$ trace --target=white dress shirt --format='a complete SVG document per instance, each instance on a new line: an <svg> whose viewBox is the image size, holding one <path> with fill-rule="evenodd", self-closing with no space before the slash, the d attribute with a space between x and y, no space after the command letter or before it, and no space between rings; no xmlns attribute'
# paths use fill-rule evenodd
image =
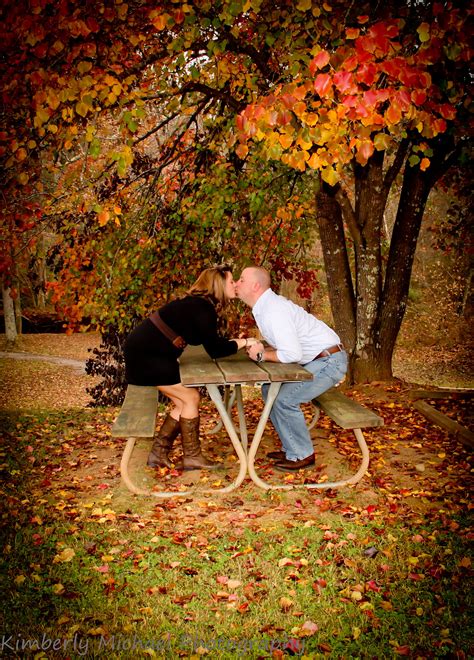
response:
<svg viewBox="0 0 474 660"><path fill-rule="evenodd" d="M252 312L258 327L266 342L275 349L279 361L283 363L297 362L303 365L313 360L321 351L340 343L340 338L329 326L288 299L268 289L260 297L252 308Z"/></svg>

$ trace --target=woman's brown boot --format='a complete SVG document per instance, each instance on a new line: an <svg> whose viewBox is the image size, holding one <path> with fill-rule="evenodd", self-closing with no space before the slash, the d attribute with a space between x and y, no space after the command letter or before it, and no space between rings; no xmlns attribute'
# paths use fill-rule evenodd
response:
<svg viewBox="0 0 474 660"><path fill-rule="evenodd" d="M153 443L152 448L147 461L147 465L151 467L165 467L172 468L173 464L169 459L168 454L171 450L174 441L180 432L180 422L171 417L168 413ZM182 469L182 465L174 464L178 469Z"/></svg>
<svg viewBox="0 0 474 660"><path fill-rule="evenodd" d="M183 470L204 469L211 469L218 468L219 464L213 463L204 457L201 452L201 445L199 437L199 425L200 421L199 416L191 419L181 417L180 420L183 450Z"/></svg>

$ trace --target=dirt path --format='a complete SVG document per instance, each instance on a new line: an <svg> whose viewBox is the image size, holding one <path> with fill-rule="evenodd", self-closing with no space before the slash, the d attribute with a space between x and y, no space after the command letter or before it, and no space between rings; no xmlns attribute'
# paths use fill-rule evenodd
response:
<svg viewBox="0 0 474 660"><path fill-rule="evenodd" d="M85 373L85 362L67 358L29 353L13 352L0 352L0 358L3 358L19 360L26 360L41 361L71 367L80 373Z"/></svg>

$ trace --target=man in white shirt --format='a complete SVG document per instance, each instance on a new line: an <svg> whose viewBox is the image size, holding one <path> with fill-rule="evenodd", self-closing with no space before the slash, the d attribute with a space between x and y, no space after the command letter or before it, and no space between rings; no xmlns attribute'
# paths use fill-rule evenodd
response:
<svg viewBox="0 0 474 660"><path fill-rule="evenodd" d="M276 461L275 466L279 470L291 472L313 466L315 462L314 449L304 416L300 406L316 397L341 381L347 370L347 355L337 334L324 323L291 301L275 293L270 287L270 275L266 269L259 267L245 268L236 284L236 295L252 308L252 312L258 327L267 345L260 342L252 344L247 350L249 357L258 362L267 361L288 363L297 362L313 374L313 380L283 383L270 413L270 417L281 441L283 449L266 455ZM269 385L263 385L262 392L266 401Z"/></svg>

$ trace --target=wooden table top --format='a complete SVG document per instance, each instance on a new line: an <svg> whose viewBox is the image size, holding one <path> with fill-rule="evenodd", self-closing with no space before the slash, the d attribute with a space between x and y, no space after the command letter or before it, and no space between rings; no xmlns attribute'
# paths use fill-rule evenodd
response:
<svg viewBox="0 0 474 660"><path fill-rule="evenodd" d="M202 346L188 346L183 353L179 360L181 381L183 385L198 385L215 384L220 385L265 382L279 382L308 380L312 379L312 374L297 363L285 363L263 362L258 364L249 359L245 351L241 351L231 356L212 360Z"/></svg>

